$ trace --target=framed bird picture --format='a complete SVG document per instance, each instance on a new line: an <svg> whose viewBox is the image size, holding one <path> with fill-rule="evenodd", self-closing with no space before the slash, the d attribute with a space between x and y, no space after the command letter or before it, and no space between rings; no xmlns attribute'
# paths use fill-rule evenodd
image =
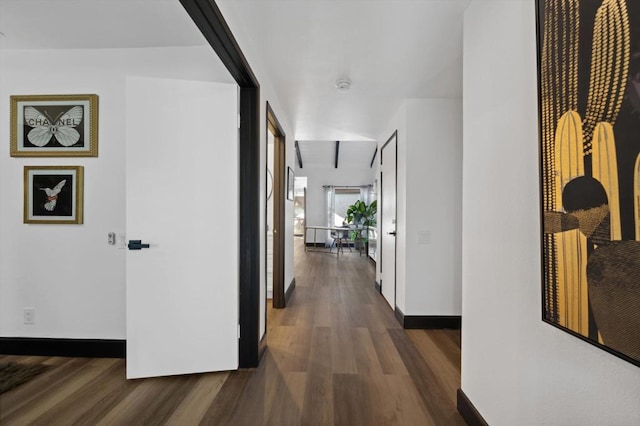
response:
<svg viewBox="0 0 640 426"><path fill-rule="evenodd" d="M24 166L24 223L35 224L83 224L83 174L84 168L80 166Z"/></svg>
<svg viewBox="0 0 640 426"><path fill-rule="evenodd" d="M14 157L98 157L98 96L94 94L82 95L27 95L10 97L11 130L10 155Z"/></svg>

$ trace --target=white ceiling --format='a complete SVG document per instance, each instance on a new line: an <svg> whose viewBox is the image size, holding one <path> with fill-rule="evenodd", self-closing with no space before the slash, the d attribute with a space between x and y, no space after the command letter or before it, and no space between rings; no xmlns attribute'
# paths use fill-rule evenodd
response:
<svg viewBox="0 0 640 426"><path fill-rule="evenodd" d="M441 98L462 97L462 35L463 13L471 0L217 0L229 23L242 23L231 28L245 31L269 71L286 114L293 127L295 140L376 140L404 98ZM351 90L346 93L337 93L334 84L339 77L352 80Z"/></svg>
<svg viewBox="0 0 640 426"><path fill-rule="evenodd" d="M0 31L5 35L0 37L0 49L65 49L110 48L159 47L172 46L203 46L207 43L178 0L0 0Z"/></svg>
<svg viewBox="0 0 640 426"><path fill-rule="evenodd" d="M375 142L404 98L439 98L462 97L462 13L471 0L216 0L235 33L242 30L253 45L273 82L285 116L293 128L293 138L300 141L304 165L335 163L335 141L340 139L340 165L361 159L368 167L375 148ZM128 48L132 47L205 46L206 42L177 0L0 0L0 49ZM340 77L352 80L351 91L338 94L334 84ZM314 148L310 142L326 141Z"/></svg>

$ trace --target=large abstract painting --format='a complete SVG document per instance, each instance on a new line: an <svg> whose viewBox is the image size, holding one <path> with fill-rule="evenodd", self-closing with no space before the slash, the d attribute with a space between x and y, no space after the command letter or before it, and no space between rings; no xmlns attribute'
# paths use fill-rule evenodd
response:
<svg viewBox="0 0 640 426"><path fill-rule="evenodd" d="M542 205L543 213L543 320L635 364L640 366L640 0L537 0Z"/></svg>

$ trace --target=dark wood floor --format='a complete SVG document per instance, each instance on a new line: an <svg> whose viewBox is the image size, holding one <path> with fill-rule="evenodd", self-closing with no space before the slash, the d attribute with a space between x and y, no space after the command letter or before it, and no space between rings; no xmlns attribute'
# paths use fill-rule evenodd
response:
<svg viewBox="0 0 640 426"><path fill-rule="evenodd" d="M91 425L98 424L251 425L464 425L456 410L456 389L460 387L460 332L445 330L402 330L385 301L373 288L374 274L372 262L354 252L339 257L323 253L304 253L297 239L296 260L296 289L288 307L283 310L270 310L268 321L268 348L260 367L253 370L128 381L124 379L125 364L123 360L105 359L0 356L0 361L6 360L49 364L53 367L29 382L0 396L0 425L38 424Z"/></svg>

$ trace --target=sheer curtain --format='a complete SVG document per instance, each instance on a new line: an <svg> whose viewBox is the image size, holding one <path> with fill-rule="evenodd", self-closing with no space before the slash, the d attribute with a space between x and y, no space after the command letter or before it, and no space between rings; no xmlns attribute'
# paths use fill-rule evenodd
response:
<svg viewBox="0 0 640 426"><path fill-rule="evenodd" d="M360 200L367 204L368 206L371 202L372 200L372 194L373 186L371 185L364 185L360 186Z"/></svg>
<svg viewBox="0 0 640 426"><path fill-rule="evenodd" d="M324 185L325 197L325 206L326 210L325 221L325 226L330 227L334 227L335 207L335 186L331 185ZM325 237L325 245L330 244L332 240L330 235L330 231L327 230Z"/></svg>

